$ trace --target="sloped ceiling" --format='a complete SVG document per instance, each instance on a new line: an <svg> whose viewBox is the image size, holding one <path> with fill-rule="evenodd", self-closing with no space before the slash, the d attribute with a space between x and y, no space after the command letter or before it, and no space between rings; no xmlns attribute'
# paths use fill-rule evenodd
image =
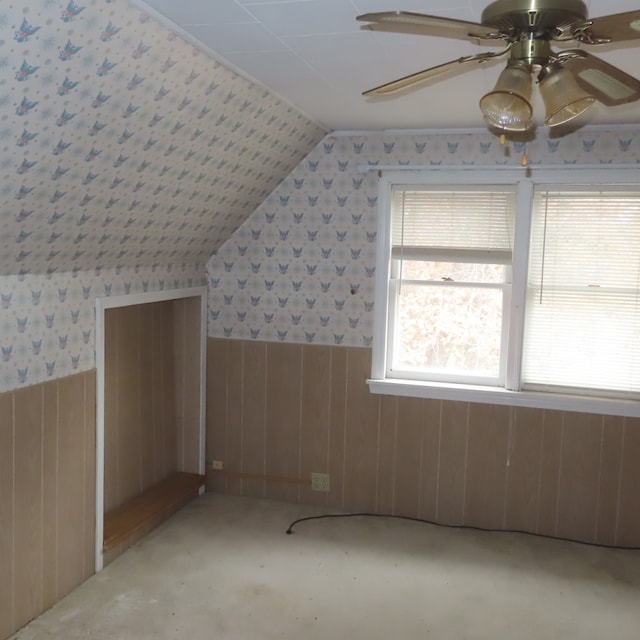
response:
<svg viewBox="0 0 640 640"><path fill-rule="evenodd" d="M172 263L204 263L324 135L325 130L270 93L240 77L121 0L86 0L82 2L46 0L18 0L0 7L0 275L85 270L101 267Z"/></svg>

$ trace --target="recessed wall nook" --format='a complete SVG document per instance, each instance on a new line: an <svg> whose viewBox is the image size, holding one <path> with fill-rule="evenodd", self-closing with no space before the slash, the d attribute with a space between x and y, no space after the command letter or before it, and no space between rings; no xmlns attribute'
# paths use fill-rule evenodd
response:
<svg viewBox="0 0 640 640"><path fill-rule="evenodd" d="M96 461L96 572L102 568L200 491L204 484L204 422L206 293L204 287L129 296L98 298L96 305L97 382Z"/></svg>

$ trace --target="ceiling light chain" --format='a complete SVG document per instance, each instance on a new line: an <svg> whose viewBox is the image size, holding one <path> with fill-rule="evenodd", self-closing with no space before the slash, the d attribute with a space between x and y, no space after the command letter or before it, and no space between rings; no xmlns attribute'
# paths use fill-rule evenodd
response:
<svg viewBox="0 0 640 640"><path fill-rule="evenodd" d="M529 163L527 152L527 143L525 140L523 149L523 153L520 160L520 165L523 167L527 167Z"/></svg>
<svg viewBox="0 0 640 640"><path fill-rule="evenodd" d="M520 159L520 165L524 168L529 167L529 161L527 153L527 141L524 141L523 146L523 151L522 155ZM501 146L505 146L507 141L507 137L505 133L501 133L499 138Z"/></svg>

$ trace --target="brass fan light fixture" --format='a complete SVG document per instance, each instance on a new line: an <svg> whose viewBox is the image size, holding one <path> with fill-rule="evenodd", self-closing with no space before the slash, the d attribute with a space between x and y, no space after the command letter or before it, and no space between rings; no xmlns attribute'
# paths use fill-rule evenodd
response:
<svg viewBox="0 0 640 640"><path fill-rule="evenodd" d="M505 46L501 51L464 56L365 91L364 96L385 96L418 86L462 65L468 66L508 54L509 59L493 90L480 99L480 108L489 127L502 132L525 131L533 126L531 100L533 79L535 75L545 107L545 125L552 127L568 122L582 113L597 101L609 107L640 100L640 81L583 49L566 49L555 53L551 48L551 42L576 42L583 45L598 45L640 40L640 10L589 19L586 5L580 0L497 0L484 9L479 23L401 11L391 11L361 15L356 19L370 23L361 27L368 30L456 38L483 44L501 40Z"/></svg>

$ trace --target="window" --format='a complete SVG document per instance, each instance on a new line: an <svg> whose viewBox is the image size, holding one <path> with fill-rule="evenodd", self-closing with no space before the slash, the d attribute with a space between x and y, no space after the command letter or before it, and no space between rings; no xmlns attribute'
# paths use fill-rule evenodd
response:
<svg viewBox="0 0 640 640"><path fill-rule="evenodd" d="M411 174L404 172L383 175L380 181L380 219L372 380L368 381L373 392L556 408L627 415L640 415L640 188L633 184L632 172L612 170L596 173L579 170L533 170L528 174L506 170L490 173L473 170ZM613 179L603 184L603 172Z"/></svg>
<svg viewBox="0 0 640 640"><path fill-rule="evenodd" d="M536 190L534 197L527 294L523 370L523 387L538 385L639 393L640 384L640 191L621 190L614 187L547 191L542 187Z"/></svg>
<svg viewBox="0 0 640 640"><path fill-rule="evenodd" d="M396 186L392 188L391 207L392 242L389 287L389 323L391 338L388 342L388 376L395 378L410 378L499 384L504 382L505 329L508 325L513 235L515 215L515 187L491 187L421 188Z"/></svg>

